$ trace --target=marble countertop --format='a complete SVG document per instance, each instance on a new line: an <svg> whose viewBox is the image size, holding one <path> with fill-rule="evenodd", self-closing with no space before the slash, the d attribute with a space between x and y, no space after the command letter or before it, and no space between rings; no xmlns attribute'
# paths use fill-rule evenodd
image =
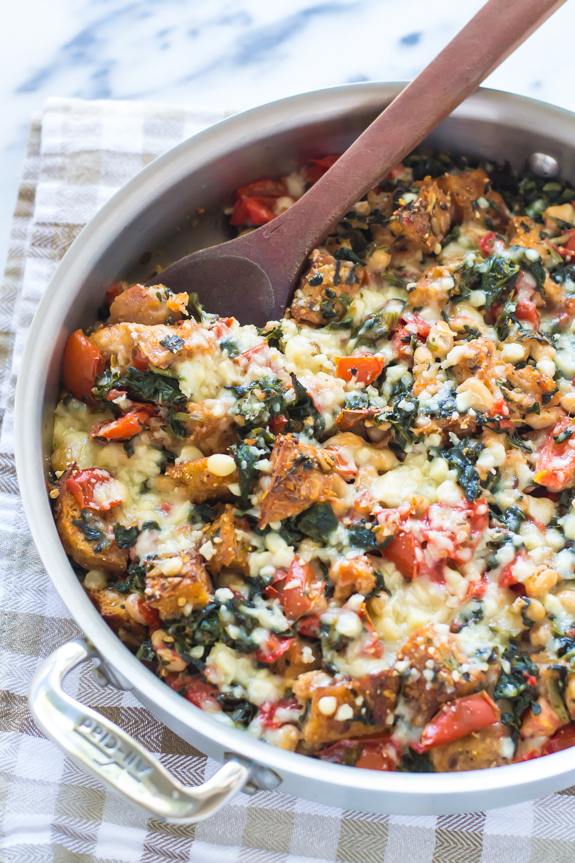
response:
<svg viewBox="0 0 575 863"><path fill-rule="evenodd" d="M0 265L3 269L10 225L30 118L48 96L71 96L89 99L126 99L184 103L240 110L296 93L343 83L373 80L406 80L412 78L480 7L483 0L444 0L438 5L421 0L250 0L65 0L18 0L0 13L0 99L4 120L0 127ZM575 67L572 37L575 27L575 3L567 3L486 81L487 85L540 99L575 110L575 95L566 84L575 77L568 72Z"/></svg>

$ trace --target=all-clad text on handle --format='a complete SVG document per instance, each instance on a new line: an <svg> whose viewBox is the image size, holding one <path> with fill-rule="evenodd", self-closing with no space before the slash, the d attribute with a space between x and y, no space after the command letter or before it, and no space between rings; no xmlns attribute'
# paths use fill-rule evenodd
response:
<svg viewBox="0 0 575 863"><path fill-rule="evenodd" d="M125 732L106 718L72 698L62 690L62 683L66 675L78 665L99 654L87 640L81 638L62 645L45 660L35 674L30 687L29 702L34 720L43 733L63 749L75 762L121 797L155 817L172 823L191 824L210 817L242 789L248 792L255 790L251 783L255 779L261 788L258 766L233 755L211 779L197 787L185 787L163 767L161 763ZM278 786L281 780L276 774L266 776L267 788Z"/></svg>

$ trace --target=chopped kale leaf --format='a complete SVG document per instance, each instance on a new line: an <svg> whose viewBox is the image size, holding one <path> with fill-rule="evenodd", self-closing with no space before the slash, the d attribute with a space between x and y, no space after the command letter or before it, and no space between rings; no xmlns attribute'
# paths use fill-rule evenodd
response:
<svg viewBox="0 0 575 863"><path fill-rule="evenodd" d="M339 261L345 261L353 263L353 264L363 266L365 263L357 254L350 249L345 247L339 247L334 253L334 258Z"/></svg>
<svg viewBox="0 0 575 863"><path fill-rule="evenodd" d="M192 317L198 322L201 323L203 319L203 305L199 301L198 294L195 292L189 294L189 299L187 307L188 314Z"/></svg>
<svg viewBox="0 0 575 863"><path fill-rule="evenodd" d="M435 772L429 758L428 752L418 753L414 750L408 748L402 757L401 761L397 768L397 772L426 773Z"/></svg>
<svg viewBox="0 0 575 863"><path fill-rule="evenodd" d="M447 460L449 466L457 471L458 481L470 503L481 496L482 491L479 481L479 475L474 466L485 445L480 441L472 439L464 439L449 449L440 451L440 455Z"/></svg>
<svg viewBox="0 0 575 863"><path fill-rule="evenodd" d="M491 515L496 524L501 525L513 533L518 534L520 527L526 516L518 507L514 506L509 507L502 513L496 505L490 503L489 507Z"/></svg>
<svg viewBox="0 0 575 863"><path fill-rule="evenodd" d="M349 410L359 410L368 409L371 404L369 396L364 390L359 390L345 394L344 405L344 409Z"/></svg>
<svg viewBox="0 0 575 863"><path fill-rule="evenodd" d="M300 515L297 522L299 530L304 534L316 541L323 542L338 526L338 522L331 506L327 501L320 503L315 503Z"/></svg>
<svg viewBox="0 0 575 863"><path fill-rule="evenodd" d="M394 385L388 408L382 412L382 419L390 423L397 443L403 449L408 448L413 440L413 427L417 417L416 402L410 400L412 396L412 386L410 382L403 378Z"/></svg>
<svg viewBox="0 0 575 863"><path fill-rule="evenodd" d="M241 497L244 502L248 502L249 497L259 476L259 471L256 465L267 453L259 448L245 443L232 445L230 449L233 455L238 470L240 491Z"/></svg>
<svg viewBox="0 0 575 863"><path fill-rule="evenodd" d="M505 724L518 728L520 724L522 713L537 700L537 680L539 672L537 667L528 656L519 654L517 645L511 644L505 650L502 657L502 671L494 691L494 697L496 701L505 699L511 703L511 712L502 714L502 720Z"/></svg>
<svg viewBox="0 0 575 863"><path fill-rule="evenodd" d="M313 436L319 439L325 428L325 421L315 406L312 397L298 379L295 374L291 373L291 377L296 397L295 402L290 403L287 407L287 413L290 419L289 431L301 431L302 427L306 427L313 431Z"/></svg>
<svg viewBox="0 0 575 863"><path fill-rule="evenodd" d="M148 639L141 644L136 653L136 658L142 662L157 665L157 656L151 645L151 641L152 640Z"/></svg>
<svg viewBox="0 0 575 863"><path fill-rule="evenodd" d="M118 592L124 594L129 594L138 591L143 593L145 589L146 576L147 568L145 564L139 563L133 563L128 567L127 574L127 578L121 581L116 582L115 587Z"/></svg>
<svg viewBox="0 0 575 863"><path fill-rule="evenodd" d="M229 357L232 358L239 356L240 352L238 344L235 340L230 338L231 339L225 339L219 342L219 347L221 351L226 351Z"/></svg>
<svg viewBox="0 0 575 863"><path fill-rule="evenodd" d="M127 549L132 547L135 543L140 532L139 528L137 526L133 526L126 528L119 523L115 523L113 529L117 544L120 549Z"/></svg>
<svg viewBox="0 0 575 863"><path fill-rule="evenodd" d="M219 510L218 506L210 506L204 503L192 505L188 519L192 525L206 523L212 523L217 518Z"/></svg>
<svg viewBox="0 0 575 863"><path fill-rule="evenodd" d="M475 267L481 278L481 289L486 295L485 310L490 311L493 305L498 302L506 291L513 287L520 269L518 263L510 258L495 253Z"/></svg>
<svg viewBox="0 0 575 863"><path fill-rule="evenodd" d="M277 378L264 378L241 385L226 387L236 395L237 401L232 412L237 416L243 418L242 429L248 431L266 425L270 419L279 415L285 413L287 404L286 399L286 391L282 382Z"/></svg>
<svg viewBox="0 0 575 863"><path fill-rule="evenodd" d="M575 427L571 426L573 427L569 427L558 434L553 436L553 439L557 445L564 443L572 437L575 431Z"/></svg>
<svg viewBox="0 0 575 863"><path fill-rule="evenodd" d="M97 399L105 399L107 394L113 389L126 390L130 398L136 401L160 404L166 403L176 405L186 403L186 397L180 390L178 380L162 370L162 372L149 370L143 371L139 370L134 367L130 367L122 374L108 369L96 378L95 386L91 391Z"/></svg>
<svg viewBox="0 0 575 863"><path fill-rule="evenodd" d="M187 437L188 433L188 429L184 423L189 422L190 416L186 413L178 411L173 407L171 406L165 411L164 420L166 424L166 429L171 436L177 440L181 440Z"/></svg>
<svg viewBox="0 0 575 863"><path fill-rule="evenodd" d="M235 597L224 604L212 603L195 611L188 617L180 618L165 624L166 631L174 638L174 647L185 661L189 661L191 649L201 644L208 647L218 642L227 644L240 653L249 653L257 650L259 646L251 637L251 633L260 626L258 619L247 613L245 609L255 607L252 601ZM233 633L233 638L230 634L229 628ZM233 629L229 623L234 623Z"/></svg>
<svg viewBox="0 0 575 863"><path fill-rule="evenodd" d="M216 700L220 705L224 713L228 715L236 725L246 728L257 714L258 708L248 700L239 698L235 698L226 694L222 694L217 696Z"/></svg>
<svg viewBox="0 0 575 863"><path fill-rule="evenodd" d="M364 521L356 524L349 525L347 529L348 539L350 546L363 549L367 551L375 551L380 547L373 527Z"/></svg>
<svg viewBox="0 0 575 863"><path fill-rule="evenodd" d="M93 513L86 509L82 509L79 519L72 520L73 525L79 528L88 542L96 543L94 550L98 552L108 549L111 545L111 540L108 535L105 523Z"/></svg>
<svg viewBox="0 0 575 863"><path fill-rule="evenodd" d="M520 198L518 202L520 208L525 210L527 216L538 222L542 224L543 220L542 212L549 206L571 202L575 196L575 191L568 182L560 178L555 178L551 181L546 178L537 176L531 171L526 171L519 177L518 189Z"/></svg>
<svg viewBox="0 0 575 863"><path fill-rule="evenodd" d="M281 339L283 338L283 325L281 321L273 325L271 329L263 328L258 328L258 334L264 337L270 347L279 348Z"/></svg>
<svg viewBox="0 0 575 863"><path fill-rule="evenodd" d="M517 429L511 434L507 434L506 437L507 442L511 447L527 453L532 453L533 451L531 444L527 441L522 440Z"/></svg>

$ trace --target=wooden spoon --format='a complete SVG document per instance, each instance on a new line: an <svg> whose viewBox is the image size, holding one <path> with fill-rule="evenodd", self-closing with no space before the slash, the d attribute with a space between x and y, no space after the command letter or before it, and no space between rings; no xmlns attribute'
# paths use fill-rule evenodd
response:
<svg viewBox="0 0 575 863"><path fill-rule="evenodd" d="M372 123L315 185L286 212L249 234L187 256L165 269L150 284L163 284L176 291L197 291L207 310L225 316L234 316L242 323L263 326L267 321L282 318L292 291L310 253L328 234L357 201L371 189L465 99L475 90L484 79L566 0L489 0L478 13L446 47L395 99Z"/></svg>

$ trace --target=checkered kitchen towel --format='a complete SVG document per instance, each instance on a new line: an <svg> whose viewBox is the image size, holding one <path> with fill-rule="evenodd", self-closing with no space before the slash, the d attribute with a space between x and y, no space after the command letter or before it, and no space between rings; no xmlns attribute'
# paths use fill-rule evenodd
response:
<svg viewBox="0 0 575 863"><path fill-rule="evenodd" d="M38 665L56 646L80 634L43 569L29 534L18 493L13 456L13 399L20 358L31 318L56 266L85 223L120 186L163 151L226 115L222 112L169 106L49 99L42 116L33 122L13 226L8 263L0 298L0 405L2 424L0 448L0 862L56 861L60 863L299 863L539 863L575 863L575 788L532 803L484 813L434 817L375 816L314 804L276 792L241 795L214 818L194 828L165 825L129 808L80 770L37 731L26 707L28 683ZM195 784L212 775L218 767L161 725L129 694L96 686L87 666L69 682L75 695L125 728L186 783Z"/></svg>

